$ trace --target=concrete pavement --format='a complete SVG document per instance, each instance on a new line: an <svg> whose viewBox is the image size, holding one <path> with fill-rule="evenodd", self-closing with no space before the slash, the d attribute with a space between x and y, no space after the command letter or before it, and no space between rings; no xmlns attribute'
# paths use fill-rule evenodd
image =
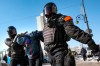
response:
<svg viewBox="0 0 100 66"><path fill-rule="evenodd" d="M76 66L100 66L100 62L94 61L96 62L92 61L86 61L78 60L80 61L76 61ZM48 64L43 64L43 66L51 66L51 65L47 63Z"/></svg>

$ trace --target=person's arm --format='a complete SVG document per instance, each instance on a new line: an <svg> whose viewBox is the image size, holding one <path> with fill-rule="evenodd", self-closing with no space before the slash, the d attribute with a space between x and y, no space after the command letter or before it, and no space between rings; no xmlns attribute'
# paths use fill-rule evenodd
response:
<svg viewBox="0 0 100 66"><path fill-rule="evenodd" d="M43 35L43 31L37 31L36 29L35 33L35 37L36 35L37 39L41 40L43 43L44 40Z"/></svg>
<svg viewBox="0 0 100 66"><path fill-rule="evenodd" d="M68 35L72 38L80 42L88 45L92 51L97 52L98 51L98 47L95 43L94 40L93 40L91 35L85 32L78 27L73 24L73 19L69 16L64 16L63 19L64 28L67 35Z"/></svg>

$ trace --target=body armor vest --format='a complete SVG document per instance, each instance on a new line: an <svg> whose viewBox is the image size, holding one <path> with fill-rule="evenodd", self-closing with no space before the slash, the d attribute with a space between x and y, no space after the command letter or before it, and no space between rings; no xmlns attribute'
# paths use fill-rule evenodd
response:
<svg viewBox="0 0 100 66"><path fill-rule="evenodd" d="M24 47L23 46L16 43L14 43L11 47L11 56L14 57L23 57L25 54Z"/></svg>
<svg viewBox="0 0 100 66"><path fill-rule="evenodd" d="M48 51L53 53L54 54L59 51L63 51L67 50L68 46L66 42L67 41L71 40L70 39L70 38L65 32L65 30L62 24L61 25L59 21L63 21L60 19L60 20L58 19L64 16L58 14L56 15L55 16L50 18L51 19L47 19L49 20L46 24L45 22L43 34L45 47L43 48L47 51L48 53Z"/></svg>
<svg viewBox="0 0 100 66"><path fill-rule="evenodd" d="M17 42L13 43L12 42L13 40L9 38L11 40L11 44L9 44L9 56L14 57L23 57L25 54L24 47L21 45L17 44ZM6 40L5 42L8 43L10 42Z"/></svg>
<svg viewBox="0 0 100 66"><path fill-rule="evenodd" d="M43 34L44 40L44 44L50 44L54 41L54 37L55 31L56 28L49 28L47 23L46 25L45 23L44 28Z"/></svg>

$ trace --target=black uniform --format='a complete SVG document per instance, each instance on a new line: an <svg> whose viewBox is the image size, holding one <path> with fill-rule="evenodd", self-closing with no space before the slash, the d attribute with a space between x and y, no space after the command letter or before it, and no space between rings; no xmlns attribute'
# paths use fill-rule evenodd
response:
<svg viewBox="0 0 100 66"><path fill-rule="evenodd" d="M16 65L20 64L20 66L27 66L28 65L28 61L27 60L29 59L26 59L25 54L24 48L23 45L18 44L17 42L13 42L14 39L17 33L16 34L16 30L15 27L11 26L9 26L8 29L8 31L7 31L10 38L6 38L5 43L5 44L9 46L9 54L11 57L11 66L18 66Z"/></svg>
<svg viewBox="0 0 100 66"><path fill-rule="evenodd" d="M75 60L73 56L67 56L68 49L67 47L67 43L65 43L71 39L69 38L72 38L82 43L86 44L95 52L99 51L98 50L98 48L95 43L92 39L91 35L90 35L86 33L82 30L73 24L72 18L70 16L66 16L61 14L56 14L57 10L55 9L57 9L55 4L51 2L49 3L47 3L44 8L44 14L47 18L47 23L44 24L44 30L43 35L44 39L44 43L45 47L44 45L45 50L49 53L51 58L51 62L52 66L75 66Z"/></svg>
<svg viewBox="0 0 100 66"><path fill-rule="evenodd" d="M13 44L13 46L11 48L11 53L12 51L11 56L11 65L13 66L17 66L15 65L20 64L22 66L27 66L27 64L25 62L26 58L25 60L26 56L25 58L25 52L23 46L19 45L17 43Z"/></svg>
<svg viewBox="0 0 100 66"><path fill-rule="evenodd" d="M5 54L3 58L3 59L7 64L7 55Z"/></svg>

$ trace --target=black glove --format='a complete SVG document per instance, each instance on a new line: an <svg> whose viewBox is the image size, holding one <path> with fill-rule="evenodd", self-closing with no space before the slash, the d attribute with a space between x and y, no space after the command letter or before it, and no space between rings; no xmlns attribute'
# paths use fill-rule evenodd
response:
<svg viewBox="0 0 100 66"><path fill-rule="evenodd" d="M91 40L87 43L90 49L91 49L93 54L97 53L99 50L99 46L95 44L96 43L92 40Z"/></svg>

